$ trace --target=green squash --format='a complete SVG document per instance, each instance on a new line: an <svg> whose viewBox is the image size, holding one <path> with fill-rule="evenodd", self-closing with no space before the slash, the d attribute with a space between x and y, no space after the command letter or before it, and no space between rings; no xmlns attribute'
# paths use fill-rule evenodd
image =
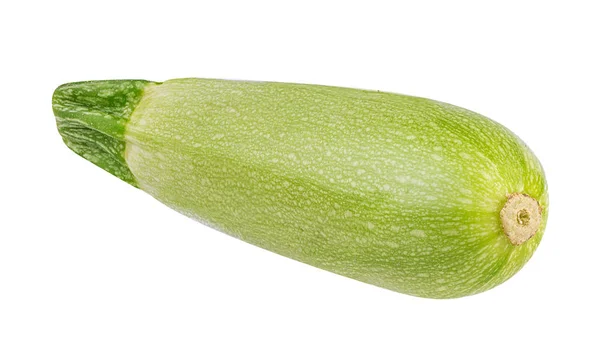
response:
<svg viewBox="0 0 600 352"><path fill-rule="evenodd" d="M525 265L541 241L548 213L547 185L541 165L525 144L505 127L474 112L429 99L375 91L312 85L203 79L178 79L159 83L135 80L78 82L60 86L52 96L58 128L67 146L83 157L146 192L177 211L234 237L290 258L361 281L411 295L435 298L459 297L485 291L507 280Z"/></svg>

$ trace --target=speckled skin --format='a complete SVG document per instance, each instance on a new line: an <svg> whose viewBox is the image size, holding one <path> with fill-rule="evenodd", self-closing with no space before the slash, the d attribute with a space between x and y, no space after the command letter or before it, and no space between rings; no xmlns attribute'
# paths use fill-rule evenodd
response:
<svg viewBox="0 0 600 352"><path fill-rule="evenodd" d="M122 173L104 168L145 191L172 208L199 221L252 244L329 271L406 294L435 298L459 297L485 291L510 278L528 261L542 238L548 211L547 187L541 165L524 143L503 126L476 113L437 101L389 93L313 85L197 79L177 79L158 84L144 81L108 81L77 83L60 87L55 94L55 113L67 145L79 132L63 133L65 119L89 129L89 111L105 111L106 101L81 103L76 91L98 92L98 96L127 96L116 111L124 131L111 137L125 147L106 154L107 148L95 148L114 159L122 158ZM537 199L543 210L543 222L537 234L521 246L512 245L503 232L499 214L509 194L519 192ZM84 145L107 145L98 136L111 134L110 126Z"/></svg>

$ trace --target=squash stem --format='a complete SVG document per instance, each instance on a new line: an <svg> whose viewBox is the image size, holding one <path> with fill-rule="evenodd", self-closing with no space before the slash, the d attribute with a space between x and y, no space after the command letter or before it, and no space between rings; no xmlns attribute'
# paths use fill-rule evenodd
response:
<svg viewBox="0 0 600 352"><path fill-rule="evenodd" d="M56 117L57 127L66 145L79 155L121 179L137 187L137 183L125 161L123 154L125 150L124 131L130 116L143 95L145 87L156 83L140 80L108 80L106 81L97 81L79 82L62 85L55 90L53 97L53 110Z"/></svg>
<svg viewBox="0 0 600 352"><path fill-rule="evenodd" d="M506 203L500 212L500 216L504 233L512 244L516 246L520 245L526 242L538 232L542 221L542 207L536 199L528 195L520 193L514 193L508 195Z"/></svg>

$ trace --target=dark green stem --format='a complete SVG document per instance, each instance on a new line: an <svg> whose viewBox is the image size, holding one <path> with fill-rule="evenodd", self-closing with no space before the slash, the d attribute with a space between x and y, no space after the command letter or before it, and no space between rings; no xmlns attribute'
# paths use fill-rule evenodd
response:
<svg viewBox="0 0 600 352"><path fill-rule="evenodd" d="M130 116L142 97L145 87L156 83L140 80L108 80L71 83L62 85L55 90L52 101L58 129L66 145L76 153L112 174L137 187L136 181L125 161L123 154L125 149L124 131Z"/></svg>

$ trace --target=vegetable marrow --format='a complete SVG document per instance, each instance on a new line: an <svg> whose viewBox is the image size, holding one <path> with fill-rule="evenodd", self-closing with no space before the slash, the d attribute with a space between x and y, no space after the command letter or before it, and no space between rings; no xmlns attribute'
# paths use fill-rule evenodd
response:
<svg viewBox="0 0 600 352"><path fill-rule="evenodd" d="M521 269L541 242L548 214L547 186L541 164L526 145L507 128L474 112L434 100L377 91L301 84L200 79L176 79L160 83L138 80L77 82L61 85L53 95L53 108L60 134L70 149L114 175L148 193L175 210L227 234L282 255L345 276L402 293L429 298L453 298L483 292L505 281Z"/></svg>

